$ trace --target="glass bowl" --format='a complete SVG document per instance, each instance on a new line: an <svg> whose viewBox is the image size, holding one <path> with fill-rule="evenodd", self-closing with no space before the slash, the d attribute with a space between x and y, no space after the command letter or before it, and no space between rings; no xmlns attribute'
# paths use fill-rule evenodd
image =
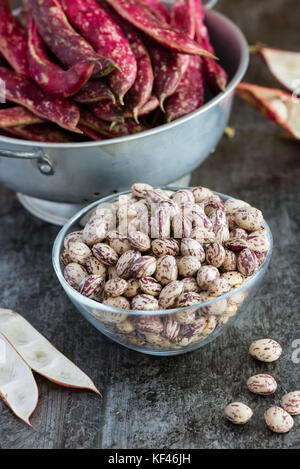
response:
<svg viewBox="0 0 300 469"><path fill-rule="evenodd" d="M61 285L70 299L79 311L92 325L109 338L126 347L147 354L164 356L181 354L195 350L211 342L231 326L238 316L246 307L262 282L271 258L273 246L272 234L268 224L264 221L270 242L270 247L259 270L240 285L224 295L196 305L164 310L149 311L139 310L127 310L111 307L84 296L68 284L64 277L63 272L64 267L60 259L61 254L64 249L64 239L67 234L82 228L86 222L90 212L98 206L113 203L119 196L129 194L130 190L109 196L92 203L75 214L63 227L58 234L53 245L52 258L54 269ZM170 192L174 192L180 189L191 189L187 187L169 187L160 187ZM188 318L195 313L201 320L190 323ZM216 192L214 193L224 200L232 197ZM173 319L180 317L180 330L178 334L178 322ZM177 333L177 339L172 340Z"/></svg>

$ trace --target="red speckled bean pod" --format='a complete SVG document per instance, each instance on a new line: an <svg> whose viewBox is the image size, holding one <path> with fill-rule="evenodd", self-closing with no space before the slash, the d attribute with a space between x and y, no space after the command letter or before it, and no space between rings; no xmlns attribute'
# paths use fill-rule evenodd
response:
<svg viewBox="0 0 300 469"><path fill-rule="evenodd" d="M72 28L67 19L60 4L55 0L30 0L30 4L40 35L48 46L62 63L67 67L71 67L80 61L92 59L98 59L94 71L94 75L104 75L111 72L115 66L111 59L103 56L95 52L91 45Z"/></svg>
<svg viewBox="0 0 300 469"><path fill-rule="evenodd" d="M27 43L26 34L19 22L11 13L8 0L1 0L0 9L0 51L11 66L17 72L28 76L29 74L26 51L27 49Z"/></svg>
<svg viewBox="0 0 300 469"><path fill-rule="evenodd" d="M43 122L42 120L30 112L19 106L14 107L0 110L0 128L3 128L23 125L27 125L39 123Z"/></svg>
<svg viewBox="0 0 300 469"><path fill-rule="evenodd" d="M36 115L43 119L49 120L56 123L60 126L74 132L81 133L76 127L80 117L79 109L76 105L70 102L56 98L54 98L44 93L34 82L23 75L20 75L10 70L0 66L0 77L5 83L5 96L8 101L14 102L23 106Z"/></svg>
<svg viewBox="0 0 300 469"><path fill-rule="evenodd" d="M171 18L170 12L169 11L165 5L159 0L141 0L154 10L155 14L157 14L159 18L160 18L166 22L166 23L170 24Z"/></svg>
<svg viewBox="0 0 300 469"><path fill-rule="evenodd" d="M25 126L21 126L9 127L4 129L9 133L17 137L28 140L51 143L68 143L74 142L74 135L69 135L53 125L44 123L42 124L36 124Z"/></svg>
<svg viewBox="0 0 300 469"><path fill-rule="evenodd" d="M34 19L32 18L28 25L28 61L31 78L47 93L53 96L61 98L66 98L76 94L89 79L93 72L95 64L87 61L79 62L68 70L64 70L48 59L44 45L44 44L38 32Z"/></svg>
<svg viewBox="0 0 300 469"><path fill-rule="evenodd" d="M195 19L195 11L196 13L195 4L195 0L187 0L187 4L180 1L173 4L171 14L171 26L185 33L193 40L195 36L195 30L196 26ZM181 70L182 76L186 70L188 66L190 56L186 54L185 55L181 54L181 58L182 62L181 66Z"/></svg>
<svg viewBox="0 0 300 469"><path fill-rule="evenodd" d="M176 52L199 55L206 55L211 56L211 53L204 49L198 44L186 35L167 26L154 16L151 10L147 5L138 0L106 0L122 17L149 36L151 37L164 46Z"/></svg>
<svg viewBox="0 0 300 469"><path fill-rule="evenodd" d="M84 37L90 42L97 52L109 58L118 65L119 69L114 71L109 77L110 86L113 92L118 96L122 104L124 96L131 87L136 79L137 69L137 65L135 57L131 49L130 45L121 29L118 25L101 6L93 0L72 0L72 3L68 0L61 0L62 6L69 20Z"/></svg>
<svg viewBox="0 0 300 469"><path fill-rule="evenodd" d="M82 132L92 140L96 141L100 141L106 138L94 130L82 124L79 124L78 127Z"/></svg>
<svg viewBox="0 0 300 469"><path fill-rule="evenodd" d="M220 90L224 92L228 81L228 76L226 72L213 58L209 57L203 57L203 65L204 77L209 87L213 93L218 94ZM215 55L215 52L210 40L208 31L204 23L204 9L201 0L196 0L196 41L204 48L212 54Z"/></svg>
<svg viewBox="0 0 300 469"><path fill-rule="evenodd" d="M190 59L187 71L185 73L176 91L168 100L166 104L166 113L167 121L169 122L185 115L189 114L199 108L204 103L204 88L203 65L201 57L193 56Z"/></svg>
<svg viewBox="0 0 300 469"><path fill-rule="evenodd" d="M95 115L98 118L108 122L124 122L125 118L123 110L121 106L116 103L115 104L110 100L105 100L107 101L102 101L93 105L92 104L89 108Z"/></svg>
<svg viewBox="0 0 300 469"><path fill-rule="evenodd" d="M120 137L144 131L148 129L145 124L138 124L133 120L128 119L123 123L116 123L113 126L109 123L102 120L98 118L88 111L84 110L81 110L80 124L84 125L107 137L114 138Z"/></svg>
<svg viewBox="0 0 300 469"><path fill-rule="evenodd" d="M109 87L103 79L99 79L97 80L91 80L86 83L74 97L73 95L73 100L79 103L84 104L88 104L97 102L101 101L110 100L115 104L115 98L112 92Z"/></svg>

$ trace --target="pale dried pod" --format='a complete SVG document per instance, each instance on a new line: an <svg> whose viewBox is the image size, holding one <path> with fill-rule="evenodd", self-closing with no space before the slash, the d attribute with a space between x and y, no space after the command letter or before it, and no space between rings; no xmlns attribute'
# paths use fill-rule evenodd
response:
<svg viewBox="0 0 300 469"><path fill-rule="evenodd" d="M106 276L106 266L102 263L96 258L94 256L90 256L87 260L85 266L89 274L99 275L103 277L105 280Z"/></svg>
<svg viewBox="0 0 300 469"><path fill-rule="evenodd" d="M250 206L250 204L242 200L233 198L232 198L225 200L225 209L226 213L230 214L234 214L237 210L242 209L243 209Z"/></svg>
<svg viewBox="0 0 300 469"><path fill-rule="evenodd" d="M202 263L205 259L205 253L204 249L201 244L197 241L191 238L183 238L181 242L181 246L180 248L182 256L192 256L197 258Z"/></svg>
<svg viewBox="0 0 300 469"><path fill-rule="evenodd" d="M141 252L148 251L151 247L151 241L148 235L140 231L131 231L128 235L128 241L132 247L133 248Z"/></svg>
<svg viewBox="0 0 300 469"><path fill-rule="evenodd" d="M130 275L134 278L151 277L154 273L156 269L156 258L152 256L141 256L132 263L130 270Z"/></svg>
<svg viewBox="0 0 300 469"><path fill-rule="evenodd" d="M163 285L166 285L171 282L177 280L178 274L178 269L176 260L173 256L169 255L167 255L160 257L157 261L156 267L156 271L155 275L157 280Z"/></svg>
<svg viewBox="0 0 300 469"><path fill-rule="evenodd" d="M110 247L120 256L126 252L132 249L132 248L127 238L127 236L116 233L115 235L110 237L109 242Z"/></svg>
<svg viewBox="0 0 300 469"><path fill-rule="evenodd" d="M98 295L102 292L104 285L105 281L103 277L98 275L93 275L93 274L85 277L81 282L79 286L79 292L83 295L91 299L98 299Z"/></svg>
<svg viewBox="0 0 300 469"><path fill-rule="evenodd" d="M72 232L65 236L64 241L64 246L66 249L68 248L70 243L77 242L83 242L83 233L82 231L83 230L79 231Z"/></svg>
<svg viewBox="0 0 300 469"><path fill-rule="evenodd" d="M178 273L183 277L193 277L198 271L201 267L201 263L199 259L195 257L191 256L183 256L177 261Z"/></svg>
<svg viewBox="0 0 300 469"><path fill-rule="evenodd" d="M154 296L159 296L160 292L161 292L162 288L161 284L155 279L152 277L143 277L139 279L139 286L143 293Z"/></svg>
<svg viewBox="0 0 300 469"><path fill-rule="evenodd" d="M78 242L73 242L69 243L68 252L70 257L72 261L73 262L84 265L89 257L93 254L92 253L89 247L85 244L83 242L77 241Z"/></svg>
<svg viewBox="0 0 300 469"><path fill-rule="evenodd" d="M146 334L151 333L160 334L163 330L164 328L163 323L159 317L159 316L150 315L146 315L144 316L140 316L136 317L134 323L135 323L135 327L138 332L142 334ZM142 295L145 296L147 295ZM153 296L152 299L153 301Z"/></svg>
<svg viewBox="0 0 300 469"><path fill-rule="evenodd" d="M249 350L250 355L260 361L267 362L271 362L275 361L280 357L282 353L282 349L279 343L271 339L265 338L267 339L263 339L257 340L251 343Z"/></svg>
<svg viewBox="0 0 300 469"><path fill-rule="evenodd" d="M131 279L127 280L127 289L124 293L124 296L127 298L132 298L139 294L141 290L140 285L140 283L138 279Z"/></svg>
<svg viewBox="0 0 300 469"><path fill-rule="evenodd" d="M224 272L236 271L237 263L237 261L236 256L234 252L227 249L225 249L225 258L223 263L220 268L223 272L226 271Z"/></svg>
<svg viewBox="0 0 300 469"><path fill-rule="evenodd" d="M131 186L132 193L135 197L145 199L148 190L152 190L154 188L150 185L145 183L136 183Z"/></svg>
<svg viewBox="0 0 300 469"><path fill-rule="evenodd" d="M277 406L273 406L265 411L264 416L267 425L270 430L276 433L286 433L290 431L294 425L294 421L290 414L283 409Z"/></svg>
<svg viewBox="0 0 300 469"><path fill-rule="evenodd" d="M258 230L262 227L263 221L263 215L261 211L253 207L248 206L244 209L241 209L235 212L234 219L237 225L241 228L246 229L244 230L254 231Z"/></svg>
<svg viewBox="0 0 300 469"><path fill-rule="evenodd" d="M258 374L253 376L252 376L247 380L246 384L248 389L253 393L263 395L267 395L272 394L276 391L277 387L277 384L275 379L271 376L267 374Z"/></svg>
<svg viewBox="0 0 300 469"><path fill-rule="evenodd" d="M167 309L171 307L175 304L177 299L183 292L184 287L183 286L182 282L178 281L173 281L164 287L161 292L159 296L159 302L160 306L164 309Z"/></svg>
<svg viewBox="0 0 300 469"><path fill-rule="evenodd" d="M258 261L256 256L254 252L247 248L241 251L238 256L237 261L237 268L240 273L246 277L252 276L258 269Z"/></svg>
<svg viewBox="0 0 300 469"><path fill-rule="evenodd" d="M78 290L79 286L82 281L88 274L86 270L82 265L75 263L70 263L65 267L64 272L64 277L70 286L77 290Z"/></svg>
<svg viewBox="0 0 300 469"><path fill-rule="evenodd" d="M196 279L199 286L202 290L207 290L209 286L210 283L219 277L220 277L220 273L218 269L215 266L211 265L204 265L198 271Z"/></svg>
<svg viewBox="0 0 300 469"><path fill-rule="evenodd" d="M299 415L300 413L300 391L298 390L296 391L290 392L284 395L281 399L280 403L282 408L291 415Z"/></svg>
<svg viewBox="0 0 300 469"><path fill-rule="evenodd" d="M87 244L89 246L93 246L94 244L102 242L106 237L107 235L107 224L102 219L98 218L92 218L92 219L88 221L83 230L82 236L83 238L83 242Z"/></svg>
<svg viewBox="0 0 300 469"><path fill-rule="evenodd" d="M208 245L206 249L206 260L209 265L213 265L217 268L221 267L225 259L225 250L223 246L219 243L214 242Z"/></svg>
<svg viewBox="0 0 300 469"><path fill-rule="evenodd" d="M126 291L128 287L128 284L126 280L121 278L113 278L115 279L111 279L106 282L104 287L104 291L108 296L115 297L122 296Z"/></svg>
<svg viewBox="0 0 300 469"><path fill-rule="evenodd" d="M156 239L152 241L152 250L155 255L159 257L163 256L168 255L176 256L179 252L179 242L176 240L172 238L165 238L163 239Z"/></svg>
<svg viewBox="0 0 300 469"><path fill-rule="evenodd" d="M192 193L194 197L196 203L200 203L202 202L209 197L213 195L213 191L205 187L197 186L199 187L195 187L192 189Z"/></svg>
<svg viewBox="0 0 300 469"><path fill-rule="evenodd" d="M253 416L253 412L252 409L245 404L240 402L232 402L225 407L224 414L225 412L225 417L230 421L235 424L244 424L248 422L251 418Z"/></svg>
<svg viewBox="0 0 300 469"><path fill-rule="evenodd" d="M131 302L131 306L133 310L143 310L148 311L159 310L159 305L157 299L151 295L143 294L139 294L133 298Z"/></svg>
<svg viewBox="0 0 300 469"><path fill-rule="evenodd" d="M127 251L122 255L120 257L116 265L117 272L118 276L126 279L130 278L131 268L133 264L137 259L141 257L141 253L135 250L129 250L131 251Z"/></svg>

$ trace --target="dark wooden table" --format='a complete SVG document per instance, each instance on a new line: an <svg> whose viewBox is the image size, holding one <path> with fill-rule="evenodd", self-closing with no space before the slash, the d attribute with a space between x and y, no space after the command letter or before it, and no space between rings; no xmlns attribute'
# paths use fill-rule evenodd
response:
<svg viewBox="0 0 300 469"><path fill-rule="evenodd" d="M103 393L103 400L91 393L64 389L36 375L40 393L39 405L32 418L33 429L20 422L0 400L0 448L279 448L300 448L300 416L295 418L295 426L288 435L271 434L264 423L263 412L269 405L278 404L282 394L299 388L300 363L292 359L294 341L300 338L300 263L299 256L300 234L300 147L298 143L282 139L278 134L278 129L245 103L236 99L231 120L236 133L233 139L223 138L215 153L193 174L192 184L201 184L246 200L263 211L273 231L275 244L273 257L262 287L248 308L231 328L214 342L195 352L172 358L155 358L130 351L106 339L83 319L64 294L54 274L51 263L51 246L59 228L34 219L19 204L14 193L1 186L0 193L0 306L13 308L23 314L63 352L91 376ZM300 9L298 0L230 1L223 0L218 7L242 28L251 44L260 41L276 47L299 50L299 19ZM279 341L283 347L283 357L273 364L258 363L250 358L247 351L251 340L268 336ZM274 396L263 397L251 395L245 387L246 378L258 372L268 372L278 380L279 388ZM245 426L234 426L223 418L223 408L231 400L242 400L254 408L254 418ZM252 57L246 80L270 86L278 86L258 57Z"/></svg>

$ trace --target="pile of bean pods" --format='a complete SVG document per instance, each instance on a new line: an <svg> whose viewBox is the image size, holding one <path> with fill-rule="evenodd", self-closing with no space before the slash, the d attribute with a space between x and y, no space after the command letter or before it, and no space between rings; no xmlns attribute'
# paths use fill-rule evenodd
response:
<svg viewBox="0 0 300 469"><path fill-rule="evenodd" d="M201 0L175 1L170 12L160 0L24 0L19 20L13 16L9 6L9 0L2 0L0 6L0 83L4 84L1 90L0 102L7 101L0 107L0 135L44 142L72 142L120 137L140 132L191 113L204 104L204 93L206 84L214 95L225 90L228 75L217 61L204 20L205 14Z"/></svg>
<svg viewBox="0 0 300 469"><path fill-rule="evenodd" d="M120 337L126 343L143 347L163 349L182 348L202 341L218 327L222 326L235 314L247 295L246 287L224 298L224 294L232 292L258 271L270 246L270 242L261 211L240 200L232 198L224 201L207 188L197 187L190 190L182 189L172 193L141 183L132 185L132 193L118 197L108 206L100 205L90 213L83 230L72 232L65 237L61 261L64 268L64 276L69 285L86 297L102 303L106 306L102 311L91 308L97 320ZM145 315L141 314L116 313L109 308L145 311ZM205 306L198 305L213 299L217 300ZM166 310L184 308L171 313Z"/></svg>

